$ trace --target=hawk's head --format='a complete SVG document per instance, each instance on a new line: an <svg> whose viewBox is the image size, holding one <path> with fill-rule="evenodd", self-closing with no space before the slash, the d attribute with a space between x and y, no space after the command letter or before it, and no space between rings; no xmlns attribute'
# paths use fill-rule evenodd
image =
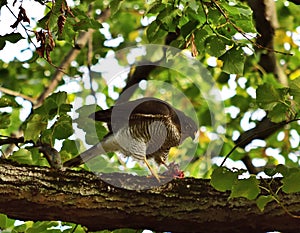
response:
<svg viewBox="0 0 300 233"><path fill-rule="evenodd" d="M198 129L197 125L193 119L187 116L181 111L176 109L175 111L178 119L178 123L176 124L178 128L181 132L181 144L186 138L191 137L194 141L196 138L198 133Z"/></svg>

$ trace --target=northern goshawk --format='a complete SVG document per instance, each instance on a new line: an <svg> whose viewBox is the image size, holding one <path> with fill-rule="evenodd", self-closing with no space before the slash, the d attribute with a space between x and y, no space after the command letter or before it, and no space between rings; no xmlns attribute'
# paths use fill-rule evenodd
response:
<svg viewBox="0 0 300 233"><path fill-rule="evenodd" d="M109 132L100 142L76 157L64 163L65 167L77 166L85 162L102 153L119 151L126 156L130 156L138 160L144 161L151 172L158 180L159 178L148 163L148 159L153 158L158 165L165 164L170 148L181 144L186 138L190 137L194 139L198 130L195 121L191 118L187 116L181 111L173 107L165 101L151 97L147 97L129 102L118 104L106 110L100 110L90 115L90 117L97 121L107 122Z"/></svg>

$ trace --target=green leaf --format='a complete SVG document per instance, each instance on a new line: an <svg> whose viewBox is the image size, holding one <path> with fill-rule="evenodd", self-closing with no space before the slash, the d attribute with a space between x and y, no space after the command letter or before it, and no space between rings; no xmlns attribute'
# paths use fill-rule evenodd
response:
<svg viewBox="0 0 300 233"><path fill-rule="evenodd" d="M286 113L288 112L289 108L286 104L280 103L279 103L275 105L269 113L268 116L271 120L271 121L277 123L286 120Z"/></svg>
<svg viewBox="0 0 300 233"><path fill-rule="evenodd" d="M6 95L3 95L0 99L0 108L5 107L12 107L16 108L20 106L15 100L15 97L10 96Z"/></svg>
<svg viewBox="0 0 300 233"><path fill-rule="evenodd" d="M290 193L300 192L300 170L297 171L293 172L292 172L282 179L282 183L283 183L282 189L284 192L289 194Z"/></svg>
<svg viewBox="0 0 300 233"><path fill-rule="evenodd" d="M250 103L251 105L250 99L249 101L249 96L245 96L236 94L236 95L231 98L231 103L232 105L237 107L242 111L244 112L248 110L249 106Z"/></svg>
<svg viewBox="0 0 300 233"><path fill-rule="evenodd" d="M72 120L70 116L65 114L61 116L60 116L55 123L51 128L53 131L53 137L56 139L65 139L72 135L73 133Z"/></svg>
<svg viewBox="0 0 300 233"><path fill-rule="evenodd" d="M47 96L46 102L50 100L53 100L57 105L58 106L59 106L66 103L67 97L67 93L65 92L56 92L58 93L54 93L48 97Z"/></svg>
<svg viewBox="0 0 300 233"><path fill-rule="evenodd" d="M86 136L86 142L91 145L94 145L100 141L107 133L107 129L103 126L101 122L95 122L92 120L94 122L85 126L86 131L84 132L87 132L85 138ZM91 133L88 133L89 132Z"/></svg>
<svg viewBox="0 0 300 233"><path fill-rule="evenodd" d="M67 140L64 140L61 150L63 151L63 150L73 155L77 155L78 154L78 150L79 146L80 146L78 141L66 139Z"/></svg>
<svg viewBox="0 0 300 233"><path fill-rule="evenodd" d="M24 39L20 33L10 33L12 34L8 34L1 36L0 37L0 50L4 48L6 44L6 41L8 41L12 43L17 43L19 40Z"/></svg>
<svg viewBox="0 0 300 233"><path fill-rule="evenodd" d="M54 142L53 135L53 129L46 129L42 131L41 134L40 139L42 143L49 144L52 146L54 146L55 140Z"/></svg>
<svg viewBox="0 0 300 233"><path fill-rule="evenodd" d="M94 104L90 104L92 105L85 105L77 109L76 112L77 113L79 114L79 118L88 118L88 116L95 112L99 110L101 110L101 109L98 105Z"/></svg>
<svg viewBox="0 0 300 233"><path fill-rule="evenodd" d="M28 225L32 225L32 224L31 220L30 222L26 222L20 225L14 227L14 230L17 232L26 232L26 229L30 226Z"/></svg>
<svg viewBox="0 0 300 233"><path fill-rule="evenodd" d="M11 120L10 122L10 118L11 114L4 112L5 113L0 113L0 129L4 129L9 127Z"/></svg>
<svg viewBox="0 0 300 233"><path fill-rule="evenodd" d="M264 170L264 173L268 176L273 177L274 175L278 174L278 172L276 168L270 168L266 167Z"/></svg>
<svg viewBox="0 0 300 233"><path fill-rule="evenodd" d="M230 5L228 1L220 1L223 3L219 5L222 7L222 8L226 13L231 21L237 25L241 31L248 33L250 32L255 33L256 31L253 21L252 13L253 13L250 7L246 4L239 2L235 2L235 4L232 4L232 1L230 1Z"/></svg>
<svg viewBox="0 0 300 233"><path fill-rule="evenodd" d="M276 172L281 174L285 177L288 176L289 172L290 174L290 169L286 166L282 164L279 164L276 168Z"/></svg>
<svg viewBox="0 0 300 233"><path fill-rule="evenodd" d="M212 25L219 25L225 23L225 20L221 13L220 13L218 9L214 8L210 8L210 9L207 14L207 19L208 17L209 23L210 21Z"/></svg>
<svg viewBox="0 0 300 233"><path fill-rule="evenodd" d="M0 214L0 229L4 229L12 227L14 224L15 220L13 220L9 218L4 214Z"/></svg>
<svg viewBox="0 0 300 233"><path fill-rule="evenodd" d="M86 142L91 145L93 145L99 142L107 133L107 129L103 126L101 122L95 121L93 119L89 118L89 115L93 113L99 109L100 108L96 105L87 105L82 107L75 111L79 114L79 116L75 121L77 124L78 128L82 129L86 133L85 138L86 136Z"/></svg>
<svg viewBox="0 0 300 233"><path fill-rule="evenodd" d="M290 94L294 97L292 98L296 101L294 102L299 105L300 103L300 78L297 78L291 81L289 87L290 85Z"/></svg>
<svg viewBox="0 0 300 233"><path fill-rule="evenodd" d="M100 29L102 27L101 23L98 22L98 21L90 19L91 18L87 18L80 20L81 21L75 23L73 26L74 31L78 31L83 30L88 31L88 29Z"/></svg>
<svg viewBox="0 0 300 233"><path fill-rule="evenodd" d="M230 197L231 198L235 198L242 197L246 198L250 200L254 200L259 194L260 193L259 182L256 178L255 176L251 176L250 178L246 179L237 180L234 185L233 184L232 191Z"/></svg>
<svg viewBox="0 0 300 233"><path fill-rule="evenodd" d="M290 90L287 88L276 88L272 85L268 83L265 83L257 88L256 93L257 99L256 101L259 107L269 111L268 117L274 122L280 122L286 119L286 115L291 109L291 103L289 100L288 91Z"/></svg>
<svg viewBox="0 0 300 233"><path fill-rule="evenodd" d="M169 32L175 32L177 27L178 22L180 18L182 15L182 11L176 8L175 8L169 4L158 14L157 19L157 21L161 23L160 27L165 30Z"/></svg>
<svg viewBox="0 0 300 233"><path fill-rule="evenodd" d="M206 27L202 27L204 28L198 29L194 32L195 40L194 39L197 49L197 51L202 54L205 49L205 42L206 38L210 37L209 36L209 32L207 28L206 30Z"/></svg>
<svg viewBox="0 0 300 233"><path fill-rule="evenodd" d="M208 37L205 42L205 46L207 53L211 55L212 56L216 57L220 57L222 55L226 52L226 45L225 40L221 38L218 36L213 35Z"/></svg>
<svg viewBox="0 0 300 233"><path fill-rule="evenodd" d="M229 190L231 190L234 183L238 178L239 173L235 172L232 171L227 168L223 167L219 167L215 169L214 170L211 176L211 185L217 190L223 192Z"/></svg>
<svg viewBox="0 0 300 233"><path fill-rule="evenodd" d="M148 27L146 31L147 36L147 40L148 38L149 42L153 42L157 40L162 38L167 32L161 29L160 25L158 25L156 21L153 21Z"/></svg>
<svg viewBox="0 0 300 233"><path fill-rule="evenodd" d="M196 1L197 0L190 0L188 1L189 5L188 4L189 8L190 8L194 11L197 12L197 10L198 10L200 6L199 5Z"/></svg>
<svg viewBox="0 0 300 233"><path fill-rule="evenodd" d="M3 6L7 5L7 0L1 0L0 5L0 10Z"/></svg>
<svg viewBox="0 0 300 233"><path fill-rule="evenodd" d="M223 71L230 74L237 74L242 75L244 70L245 58L242 48L238 47L234 47L229 50L223 55L219 58L223 61Z"/></svg>
<svg viewBox="0 0 300 233"><path fill-rule="evenodd" d="M58 222L54 221L45 221L41 222L34 222L31 227L29 227L27 228L26 233L45 233L50 232L49 230L51 227L55 227L58 226ZM55 233L57 232L58 233L62 231L58 229L52 229L51 228L51 232Z"/></svg>
<svg viewBox="0 0 300 233"><path fill-rule="evenodd" d="M249 33L255 33L257 32L253 22L252 16L250 19L249 17L245 18L246 17L240 17L242 18L238 18L232 21L237 24L239 28L240 29L244 32Z"/></svg>
<svg viewBox="0 0 300 233"><path fill-rule="evenodd" d="M270 195L262 195L258 197L256 201L256 203L258 207L260 210L261 211L263 212L266 205L270 202L274 201L274 198Z"/></svg>
<svg viewBox="0 0 300 233"><path fill-rule="evenodd" d="M121 6L121 4L125 1L123 0L111 0L110 3L111 14L113 15L118 12Z"/></svg>
<svg viewBox="0 0 300 233"><path fill-rule="evenodd" d="M194 98L198 96L199 96L200 92L199 88L194 85L191 85L191 86L187 88L184 92L184 93L187 97Z"/></svg>
<svg viewBox="0 0 300 233"><path fill-rule="evenodd" d="M47 160L40 152L38 148L34 148L30 147L31 148L27 148L31 153L32 160L32 164L34 165L43 166L49 166L49 164Z"/></svg>
<svg viewBox="0 0 300 233"><path fill-rule="evenodd" d="M49 22L52 15L52 11L49 11L45 16L38 21L37 26L43 28L45 28L46 27L48 22Z"/></svg>
<svg viewBox="0 0 300 233"><path fill-rule="evenodd" d="M71 111L72 105L68 104L67 101L67 93L65 92L57 92L46 98L42 106L34 110L34 112L44 116L48 118L47 119L51 120L52 119L56 116L59 115L64 114Z"/></svg>
<svg viewBox="0 0 300 233"><path fill-rule="evenodd" d="M271 85L267 83L264 84L259 86L256 91L256 97L258 105L263 108L271 110L274 106L275 103L279 103L278 102L281 98L280 99L280 94L278 90L279 89L276 89Z"/></svg>
<svg viewBox="0 0 300 233"><path fill-rule="evenodd" d="M41 132L46 129L47 125L47 119L43 116L39 114L33 114L29 121L27 122L26 127L24 131L24 137L25 141L29 140L33 140L35 142L37 141Z"/></svg>
<svg viewBox="0 0 300 233"><path fill-rule="evenodd" d="M107 158L107 157L108 156L99 154L99 155L90 160L86 162L87 165L91 171L104 172L113 172L114 170L114 169L111 165L111 164Z"/></svg>
<svg viewBox="0 0 300 233"><path fill-rule="evenodd" d="M20 148L22 149L18 149L20 150L14 152L9 158L14 161L24 164L28 164L30 165L34 164L32 162L32 156L30 151L26 149Z"/></svg>
<svg viewBox="0 0 300 233"><path fill-rule="evenodd" d="M188 21L186 24L181 27L181 35L185 38L187 38L196 28L199 23L198 21Z"/></svg>
<svg viewBox="0 0 300 233"><path fill-rule="evenodd" d="M2 214L0 214L0 229L5 229L6 228L6 224L7 220L8 219L6 215Z"/></svg>
<svg viewBox="0 0 300 233"><path fill-rule="evenodd" d="M150 5L148 11L147 9L146 14L155 14L161 12L165 7L165 5L160 1L153 1Z"/></svg>

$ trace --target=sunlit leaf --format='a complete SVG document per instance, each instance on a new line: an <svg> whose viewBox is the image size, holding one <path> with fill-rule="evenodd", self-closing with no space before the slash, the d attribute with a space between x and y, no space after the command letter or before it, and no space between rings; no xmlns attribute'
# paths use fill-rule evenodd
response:
<svg viewBox="0 0 300 233"><path fill-rule="evenodd" d="M14 224L15 220L13 220L9 218L4 214L0 214L0 228L4 229L12 227Z"/></svg>
<svg viewBox="0 0 300 233"><path fill-rule="evenodd" d="M196 26L200 23L197 21L190 21L188 22L184 25L182 26L181 31L183 37L186 38L196 29Z"/></svg>
<svg viewBox="0 0 300 233"><path fill-rule="evenodd" d="M73 155L77 155L78 154L79 146L80 146L78 142L79 141L76 141L67 139L65 140L64 140L61 150L64 150L68 152Z"/></svg>
<svg viewBox="0 0 300 233"><path fill-rule="evenodd" d="M286 120L286 115L289 108L286 104L281 103L277 103L272 109L273 110L269 112L268 116L272 121L273 122L280 122Z"/></svg>
<svg viewBox="0 0 300 233"><path fill-rule="evenodd" d="M123 2L123 0L111 0L110 3L110 5L111 13L114 14L119 10L121 5Z"/></svg>
<svg viewBox="0 0 300 233"><path fill-rule="evenodd" d="M19 104L16 102L14 97L6 95L2 95L4 96L1 96L0 101L0 108L5 107L15 107L13 108L19 107Z"/></svg>
<svg viewBox="0 0 300 233"><path fill-rule="evenodd" d="M210 34L209 35L209 31L205 28L207 27L203 27L203 28L195 30L194 34L196 47L197 47L197 51L200 53L204 53L202 52L205 51L205 42L206 38L208 38Z"/></svg>
<svg viewBox="0 0 300 233"><path fill-rule="evenodd" d="M258 105L264 108L269 108L270 104L278 103L278 102L280 99L280 95L278 90L274 88L275 87L267 83L265 83L257 88L256 93L257 101Z"/></svg>
<svg viewBox="0 0 300 233"><path fill-rule="evenodd" d="M240 48L234 47L229 50L223 55L219 58L223 61L223 66L222 68L224 72L231 74L237 74L242 75L244 70L245 58L243 50Z"/></svg>
<svg viewBox="0 0 300 233"><path fill-rule="evenodd" d="M6 41L13 43L17 43L19 40L24 39L20 33L11 33L9 34L5 34L7 35L0 36L0 50L4 48L6 44Z"/></svg>
<svg viewBox="0 0 300 233"><path fill-rule="evenodd" d="M5 113L0 113L0 129L4 129L8 127L9 127L11 120L10 122L10 118L11 114L7 113L3 112Z"/></svg>
<svg viewBox="0 0 300 233"><path fill-rule="evenodd" d="M258 197L256 201L256 203L258 207L260 210L261 211L263 212L265 208L266 205L272 201L274 201L274 198L270 195L262 195Z"/></svg>
<svg viewBox="0 0 300 233"><path fill-rule="evenodd" d="M31 233L35 233L39 232L44 233L49 232L49 230L50 228L58 226L59 223L54 221L45 221L41 222L34 222L31 227L28 227L26 231L26 232ZM56 233L58 233L62 231L59 229L51 229L51 232Z"/></svg>
<svg viewBox="0 0 300 233"><path fill-rule="evenodd" d="M256 198L259 194L260 193L259 182L254 175L247 179L241 179L236 181L232 188L232 192L231 193L230 198L233 198L244 197L250 200L252 200Z"/></svg>
<svg viewBox="0 0 300 233"><path fill-rule="evenodd" d="M60 116L55 123L51 128L53 129L53 137L57 139L63 139L67 138L73 134L72 120L70 116L65 114L61 116Z"/></svg>
<svg viewBox="0 0 300 233"><path fill-rule="evenodd" d="M226 51L226 45L225 40L221 38L218 36L210 36L206 39L205 44L205 46L207 53L215 57L219 57L225 53Z"/></svg>
<svg viewBox="0 0 300 233"><path fill-rule="evenodd" d="M32 163L32 159L31 152L29 150L21 148L22 149L18 149L20 150L14 152L9 158L12 160L16 161L23 164L27 164L31 165Z"/></svg>
<svg viewBox="0 0 300 233"><path fill-rule="evenodd" d="M293 97L295 101L299 106L300 104L300 78L297 78L291 81L289 87L290 85L290 90L291 94Z"/></svg>
<svg viewBox="0 0 300 233"><path fill-rule="evenodd" d="M300 192L300 178L299 180L300 174L300 170L293 172L289 174L282 179L283 187L282 185L282 190L286 193L291 193Z"/></svg>
<svg viewBox="0 0 300 233"><path fill-rule="evenodd" d="M26 125L26 129L24 131L24 137L25 141L29 140L33 140L35 143L38 139L40 134L47 126L47 119L43 116L39 114L34 114L27 123Z"/></svg>
<svg viewBox="0 0 300 233"><path fill-rule="evenodd" d="M224 191L231 190L232 188L232 186L237 179L239 174L235 172L233 172L227 168L223 167L221 167L214 169L214 170L211 177L211 184L216 190L224 192Z"/></svg>

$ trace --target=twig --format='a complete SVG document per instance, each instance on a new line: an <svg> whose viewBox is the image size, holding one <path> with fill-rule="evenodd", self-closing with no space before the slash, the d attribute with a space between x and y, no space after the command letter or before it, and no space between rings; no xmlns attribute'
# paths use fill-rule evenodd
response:
<svg viewBox="0 0 300 233"><path fill-rule="evenodd" d="M28 31L29 31L33 32L32 31L28 29L24 26L22 22L20 22L20 24L23 28L27 36L27 37L31 44L33 44L33 45L36 49L36 46L31 39L30 35L29 35ZM7 8L10 12L16 19L18 18L14 13L9 7L10 6L6 5Z"/></svg>
<svg viewBox="0 0 300 233"><path fill-rule="evenodd" d="M280 200L278 197L278 196L273 190L269 182L268 184L265 179L262 179L265 184L268 188L268 190L267 190L271 195L273 198L286 213L287 214L291 217L293 218L300 219L300 216L298 215L296 215L290 212L287 208Z"/></svg>
<svg viewBox="0 0 300 233"><path fill-rule="evenodd" d="M279 51L275 50L274 49L263 46L251 40L242 29L239 28L236 24L232 22L225 12L223 10L219 4L214 0L212 0L212 1L216 7L226 20L229 23L240 33L244 36L243 37L258 48L267 50L268 51L274 52L285 55L293 56L293 54Z"/></svg>
<svg viewBox="0 0 300 233"><path fill-rule="evenodd" d="M241 146L244 142L250 140L248 139L252 138L252 140L257 138L260 134L261 133L265 131L267 129L263 129L261 130L260 130L252 134L245 138L241 141L236 144L225 157L222 162L220 166L221 167L222 167L229 156L233 153L235 149ZM283 126L290 123L297 121L299 121L300 119L300 118L295 118L297 119L293 119L285 122L282 122L282 126ZM275 128L276 128L279 126L277 125L272 126Z"/></svg>
<svg viewBox="0 0 300 233"><path fill-rule="evenodd" d="M23 94L19 92L14 91L3 87L0 87L0 92L13 96L18 97L20 97L31 102L33 105L36 99Z"/></svg>
<svg viewBox="0 0 300 233"><path fill-rule="evenodd" d="M87 60L88 76L89 76L90 86L91 95L94 97L95 102L97 102L96 93L94 89L93 88L92 81L93 83L93 78L91 69L93 56L93 37L89 37L88 40L87 45L88 43ZM91 3L89 7L90 11L92 7L92 4Z"/></svg>
<svg viewBox="0 0 300 233"><path fill-rule="evenodd" d="M24 138L22 137L17 138L11 137L6 137L2 139L0 139L0 146L7 144L13 144L24 143ZM0 137L4 137L2 136L0 136Z"/></svg>
<svg viewBox="0 0 300 233"><path fill-rule="evenodd" d="M72 61L74 61L81 51L81 47L82 49L86 44L94 31L93 29L90 29L86 32L81 32L76 42L75 47L72 48L67 55L60 65L59 67L54 74L50 83L48 86L38 98L35 107L37 107L41 105L46 97L47 97L55 90L59 83L62 79L64 74L64 72L70 65ZM110 16L110 11L111 10L107 9L102 12L102 13L97 20L100 22L102 22Z"/></svg>

